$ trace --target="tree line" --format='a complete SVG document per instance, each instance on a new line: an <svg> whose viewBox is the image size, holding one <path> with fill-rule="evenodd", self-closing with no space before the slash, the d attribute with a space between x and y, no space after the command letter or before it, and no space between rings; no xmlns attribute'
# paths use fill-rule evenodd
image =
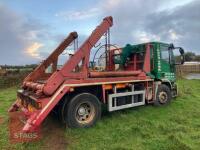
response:
<svg viewBox="0 0 200 150"><path fill-rule="evenodd" d="M37 64L30 64L28 65L0 65L0 68L5 69L21 69L32 68L33 69L37 67Z"/></svg>
<svg viewBox="0 0 200 150"><path fill-rule="evenodd" d="M185 61L188 62L195 61L200 62L200 55L198 55L193 52L186 52L185 55ZM175 57L177 62L181 61L180 60L180 56L177 56Z"/></svg>

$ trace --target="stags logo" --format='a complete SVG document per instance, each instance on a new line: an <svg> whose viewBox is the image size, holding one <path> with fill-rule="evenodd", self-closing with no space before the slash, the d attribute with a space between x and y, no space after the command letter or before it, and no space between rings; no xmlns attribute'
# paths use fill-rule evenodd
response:
<svg viewBox="0 0 200 150"><path fill-rule="evenodd" d="M36 132L26 133L18 132L15 132L13 136L15 136L12 138L19 139L35 139L39 136L38 135Z"/></svg>
<svg viewBox="0 0 200 150"><path fill-rule="evenodd" d="M11 143L26 142L36 141L40 139L41 139L41 134L40 129L34 130L36 131L26 133L22 132L22 129L25 124L25 117L22 112L13 112L9 114L10 118L9 123L10 139L10 141Z"/></svg>

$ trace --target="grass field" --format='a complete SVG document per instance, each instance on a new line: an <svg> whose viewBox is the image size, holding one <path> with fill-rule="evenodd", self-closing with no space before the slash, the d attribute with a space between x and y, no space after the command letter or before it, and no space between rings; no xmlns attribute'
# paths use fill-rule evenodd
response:
<svg viewBox="0 0 200 150"><path fill-rule="evenodd" d="M8 119L7 110L11 103L15 100L16 94L16 88L5 89L0 91L0 149L49 149L47 150L56 149L75 149L86 150L90 149L97 150L107 149L122 150L130 149L139 150L188 150L193 149L200 150L200 80L178 80L179 90L179 97L172 101L168 106L162 107L157 107L149 105L111 113L104 112L101 120L94 127L87 129L66 129L54 118L50 116L43 124L43 139L38 142L28 143L10 144L8 139L9 135L8 128Z"/></svg>

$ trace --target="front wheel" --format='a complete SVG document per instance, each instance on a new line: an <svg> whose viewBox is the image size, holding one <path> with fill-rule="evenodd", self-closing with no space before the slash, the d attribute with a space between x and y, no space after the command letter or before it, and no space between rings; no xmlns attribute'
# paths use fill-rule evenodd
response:
<svg viewBox="0 0 200 150"><path fill-rule="evenodd" d="M74 128L82 128L89 127L93 125L100 119L101 115L101 104L96 96L93 95L89 93L81 93L83 94L79 94L72 98L70 102L68 104L64 114L65 119L68 126Z"/></svg>
<svg viewBox="0 0 200 150"><path fill-rule="evenodd" d="M160 106L165 105L169 103L171 101L172 97L170 89L167 85L162 84L158 86L158 88L155 102L154 103L155 105Z"/></svg>

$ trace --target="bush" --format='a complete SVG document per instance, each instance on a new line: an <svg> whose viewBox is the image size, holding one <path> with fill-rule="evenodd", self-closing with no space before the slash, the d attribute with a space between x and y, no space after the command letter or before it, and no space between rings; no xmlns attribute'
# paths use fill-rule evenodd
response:
<svg viewBox="0 0 200 150"><path fill-rule="evenodd" d="M16 86L20 85L20 84L26 76L27 76L28 72L19 72L21 73L9 74L5 76L0 76L0 89L9 87Z"/></svg>

